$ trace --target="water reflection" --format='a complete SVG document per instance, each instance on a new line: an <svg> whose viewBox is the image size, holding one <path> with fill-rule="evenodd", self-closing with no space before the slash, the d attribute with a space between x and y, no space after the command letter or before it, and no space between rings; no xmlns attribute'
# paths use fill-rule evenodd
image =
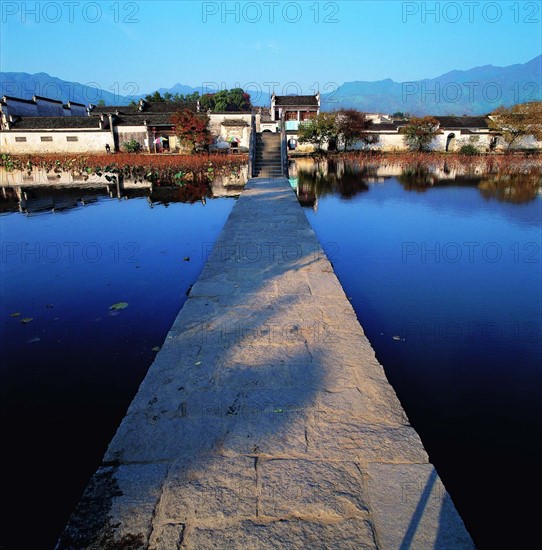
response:
<svg viewBox="0 0 542 550"><path fill-rule="evenodd" d="M439 165L429 166L417 164L404 167L397 165L359 164L353 161L343 160L325 160L297 159L290 165L291 182L297 193L300 203L304 206L317 209L318 199L329 194L339 195L343 199L350 199L361 193L369 191L369 184L380 183L392 177L396 177L406 191L425 192L436 187L476 187L484 198L513 203L525 203L533 200L542 193L542 169L515 174L481 174L476 166L451 167L445 162Z"/></svg>
<svg viewBox="0 0 542 550"><path fill-rule="evenodd" d="M136 182L128 180L118 180L108 181L104 176L88 178L87 181L74 179L73 174L61 172L56 179L43 179L38 172L31 177L26 174L0 174L2 183L16 183L10 186L1 185L0 200L0 213L17 212L32 214L43 212L59 212L81 207L96 202L101 198L132 199L146 197L151 209L156 205L167 206L172 203L189 203L202 202L204 205L207 199L219 197L235 197L240 194L247 180L246 170L228 176L218 175L210 182L206 176L198 178L181 186L159 186L149 182Z"/></svg>
<svg viewBox="0 0 542 550"><path fill-rule="evenodd" d="M337 160L317 161L313 163L304 163L297 160L291 171L297 190L299 201L305 206L316 207L317 199L330 193L339 195L345 199L350 199L358 194L369 190L367 183L373 181L377 177L373 167L365 166L359 166L355 164Z"/></svg>

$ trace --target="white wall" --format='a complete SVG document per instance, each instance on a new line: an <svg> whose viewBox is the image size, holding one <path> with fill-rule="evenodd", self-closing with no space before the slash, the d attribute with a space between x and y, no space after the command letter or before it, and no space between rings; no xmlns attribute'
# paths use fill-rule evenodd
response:
<svg viewBox="0 0 542 550"><path fill-rule="evenodd" d="M36 153L34 154L64 152L71 153L75 152L80 153L90 152L95 153L105 153L105 146L107 142L113 150L113 143L110 131L91 130L89 131L53 131L35 132L13 131L0 131L0 148L3 153L17 154ZM52 141L41 141L41 136L45 136L52 137ZM25 137L27 142L16 142L16 137ZM68 137L78 137L76 142L67 140Z"/></svg>

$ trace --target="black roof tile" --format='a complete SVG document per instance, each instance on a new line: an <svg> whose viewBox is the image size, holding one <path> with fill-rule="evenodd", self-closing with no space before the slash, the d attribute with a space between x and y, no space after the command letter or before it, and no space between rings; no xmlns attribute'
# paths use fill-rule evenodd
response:
<svg viewBox="0 0 542 550"><path fill-rule="evenodd" d="M441 128L488 128L488 121L486 117L480 116L435 116L434 118L438 120Z"/></svg>
<svg viewBox="0 0 542 550"><path fill-rule="evenodd" d="M10 125L12 129L19 130L38 130L61 129L99 129L99 124L98 120L84 116L56 116L51 117L23 117L17 119Z"/></svg>
<svg viewBox="0 0 542 550"><path fill-rule="evenodd" d="M275 96L275 106L313 106L318 107L318 101L315 95L311 95L305 96L301 95L297 96Z"/></svg>

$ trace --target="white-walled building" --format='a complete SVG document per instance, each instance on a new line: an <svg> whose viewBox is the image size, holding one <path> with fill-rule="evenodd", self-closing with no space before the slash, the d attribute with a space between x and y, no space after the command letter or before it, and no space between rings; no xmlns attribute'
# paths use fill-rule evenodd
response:
<svg viewBox="0 0 542 550"><path fill-rule="evenodd" d="M172 121L173 113L187 105L168 102L150 103L142 99L137 104L128 106L94 106L70 102L66 103L38 96L28 100L4 95L0 100L0 151L13 154L40 153L103 153L108 147L112 151L121 151L124 143L135 139L146 152L179 151L179 146ZM256 128L258 132L278 132L283 119L290 149L296 148L301 151L312 151L312 145L298 145L298 126L320 114L320 93L309 96L271 96L270 108L254 108ZM438 123L438 134L429 147L435 151L458 152L463 145L473 145L480 152L505 149L506 145L500 135L489 128L489 116L435 116ZM251 128L251 112L208 113L210 130L217 143L226 147L228 142L235 144L237 150L248 150ZM407 120L395 120L388 114L366 114L374 122L368 132L378 136L378 142L368 146L358 143L354 148L366 148L391 152L407 150L403 130ZM542 149L542 144L531 136L517 141L512 148Z"/></svg>

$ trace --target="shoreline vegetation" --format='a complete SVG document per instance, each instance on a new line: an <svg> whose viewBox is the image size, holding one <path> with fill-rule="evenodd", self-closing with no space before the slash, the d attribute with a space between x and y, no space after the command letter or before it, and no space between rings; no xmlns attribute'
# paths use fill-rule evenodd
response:
<svg viewBox="0 0 542 550"><path fill-rule="evenodd" d="M343 151L320 156L316 154L293 156L291 158L311 158L315 160L338 160L349 161L361 167L366 166L393 166L408 169L417 167L432 168L439 166L452 170L462 170L467 173L484 174L507 173L507 174L520 173L526 174L542 169L542 152L533 153L529 152L500 154L496 153L468 155L457 153L433 152L392 152L370 151Z"/></svg>
<svg viewBox="0 0 542 550"><path fill-rule="evenodd" d="M248 163L248 154L225 155L221 154L159 154L137 153L93 154L51 154L0 155L0 165L6 172L21 171L31 173L35 168L51 173L71 172L85 179L104 175L107 180L114 182L118 179L129 179L137 183L147 181L159 186L183 185L211 181L217 175L238 176ZM381 167L399 167L406 171L441 168L445 170L454 170L467 175L510 175L519 174L532 175L542 171L542 153L485 154L467 155L458 153L418 152L346 151L324 154L290 155L291 159L347 161L358 168Z"/></svg>
<svg viewBox="0 0 542 550"><path fill-rule="evenodd" d="M182 185L199 182L210 181L217 175L235 176L239 174L241 170L248 162L248 155L244 154L233 155L209 154L177 155L120 153L110 154L38 154L17 155L1 154L0 159L0 168L4 168L7 172L22 171L31 174L34 169L44 170L48 173L70 172L86 179L95 176L105 176L107 180L113 182L119 179L129 179L138 182L149 181L156 185Z"/></svg>

